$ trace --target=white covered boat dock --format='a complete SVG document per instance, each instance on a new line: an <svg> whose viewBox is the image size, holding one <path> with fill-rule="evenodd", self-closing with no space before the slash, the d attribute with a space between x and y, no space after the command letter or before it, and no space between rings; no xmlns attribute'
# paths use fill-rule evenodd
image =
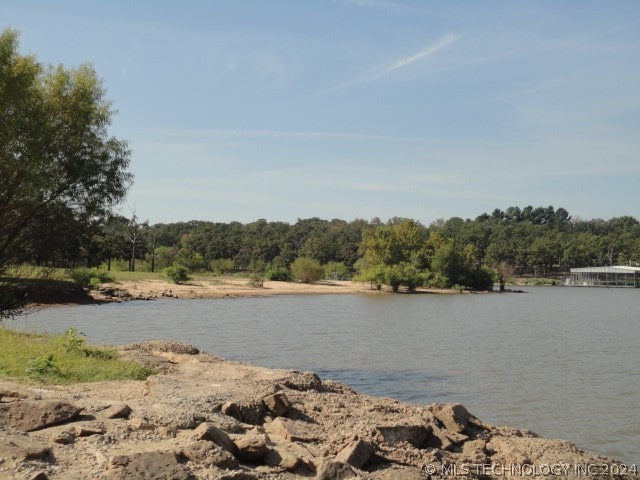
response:
<svg viewBox="0 0 640 480"><path fill-rule="evenodd" d="M624 266L600 266L602 267L570 268L570 276L567 278L566 285L573 286L619 287L631 287L640 288L640 267Z"/></svg>

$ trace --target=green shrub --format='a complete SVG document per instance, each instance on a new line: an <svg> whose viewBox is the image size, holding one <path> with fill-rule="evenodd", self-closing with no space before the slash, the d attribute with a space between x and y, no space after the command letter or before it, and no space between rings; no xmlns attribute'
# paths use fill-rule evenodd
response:
<svg viewBox="0 0 640 480"><path fill-rule="evenodd" d="M428 271L423 274L423 283L426 287L433 288L449 288L450 282L448 278L440 274L435 272Z"/></svg>
<svg viewBox="0 0 640 480"><path fill-rule="evenodd" d="M298 257L291 265L291 270L294 278L304 283L311 283L322 279L324 275L324 269L317 260L305 257Z"/></svg>
<svg viewBox="0 0 640 480"><path fill-rule="evenodd" d="M409 263L403 262L399 264L386 267L386 282L391 286L393 291L397 292L400 286L405 286L409 292L414 292L416 288L424 284L424 276L417 267Z"/></svg>
<svg viewBox="0 0 640 480"><path fill-rule="evenodd" d="M115 280L111 274L105 271L94 270L92 269L81 268L68 271L68 275L74 283L85 288L95 289L99 288L100 284L105 283L114 282Z"/></svg>
<svg viewBox="0 0 640 480"><path fill-rule="evenodd" d="M484 266L470 270L467 274L465 285L475 290L492 290L497 276L497 271Z"/></svg>
<svg viewBox="0 0 640 480"><path fill-rule="evenodd" d="M43 380L57 377L60 375L60 371L58 367L55 363L53 354L49 354L33 358L29 360L25 369L25 373L27 377Z"/></svg>
<svg viewBox="0 0 640 480"><path fill-rule="evenodd" d="M336 262L332 261L325 264L324 268L325 274L325 278L336 280L346 280L350 278L349 271L348 267L344 263L340 262Z"/></svg>
<svg viewBox="0 0 640 480"><path fill-rule="evenodd" d="M380 291L386 280L386 267L381 264L376 264L378 265L368 266L361 269L355 279L357 281L366 282L370 282L371 288L375 288Z"/></svg>
<svg viewBox="0 0 640 480"><path fill-rule="evenodd" d="M252 273L249 278L249 285L256 288L262 288L263 286L263 276L257 273Z"/></svg>
<svg viewBox="0 0 640 480"><path fill-rule="evenodd" d="M288 269L281 267L273 266L266 270L264 277L266 280L273 281L292 281L292 277L291 273Z"/></svg>
<svg viewBox="0 0 640 480"><path fill-rule="evenodd" d="M69 328L65 331L64 336L63 345L66 351L71 353L80 351L84 348L86 341L85 337L80 334L75 328Z"/></svg>
<svg viewBox="0 0 640 480"><path fill-rule="evenodd" d="M213 273L218 274L227 274L233 272L236 268L235 263L233 259L217 259L210 262L210 268Z"/></svg>
<svg viewBox="0 0 640 480"><path fill-rule="evenodd" d="M165 275L175 283L178 284L183 283L189 280L188 269L183 265L175 263L169 267L165 268Z"/></svg>

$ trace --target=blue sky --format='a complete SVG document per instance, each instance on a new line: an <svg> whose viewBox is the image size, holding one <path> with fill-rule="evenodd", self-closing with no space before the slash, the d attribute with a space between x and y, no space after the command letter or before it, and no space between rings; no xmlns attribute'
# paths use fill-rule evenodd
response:
<svg viewBox="0 0 640 480"><path fill-rule="evenodd" d="M528 205L564 207L575 217L586 219L630 215L640 219L640 2L635 0L595 1L430 1L404 0L176 1L4 0L0 6L0 26L19 29L21 53L34 53L41 62L71 67L92 62L116 111L110 133L130 143L135 183L119 212L128 216L134 205L139 217L155 223L196 219L225 222L288 221L316 216L327 219L411 217L425 223L454 216L471 218L494 209Z"/></svg>

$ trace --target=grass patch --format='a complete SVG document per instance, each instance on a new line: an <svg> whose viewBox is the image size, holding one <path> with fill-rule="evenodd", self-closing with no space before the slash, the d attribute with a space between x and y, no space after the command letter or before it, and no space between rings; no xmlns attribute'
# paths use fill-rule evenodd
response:
<svg viewBox="0 0 640 480"><path fill-rule="evenodd" d="M142 380L155 373L153 369L135 362L119 360L116 349L87 346L85 338L72 328L63 334L54 336L36 333L24 333L0 327L0 377L11 377L50 383L63 384L110 380L125 380L129 379Z"/></svg>
<svg viewBox="0 0 640 480"><path fill-rule="evenodd" d="M135 281L154 280L158 280L163 279L162 272L157 272L137 271L133 272L127 271L120 271L110 270L110 275L114 277L116 281Z"/></svg>

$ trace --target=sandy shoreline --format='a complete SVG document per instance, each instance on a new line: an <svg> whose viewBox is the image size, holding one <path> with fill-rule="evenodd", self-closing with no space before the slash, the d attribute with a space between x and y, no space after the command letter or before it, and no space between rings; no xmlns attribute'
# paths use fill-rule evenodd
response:
<svg viewBox="0 0 640 480"><path fill-rule="evenodd" d="M256 297L280 295L350 294L365 294L382 295L390 293L385 290L377 290L368 284L350 281L330 280L325 280L310 284L291 282L265 281L262 287L252 286L246 278L219 277L209 280L196 280L181 284L176 284L166 280L160 280L120 281L116 283L105 285L101 292L116 291L116 298L141 299L171 298L190 299L202 299L232 297ZM459 292L451 289L432 289L420 288L416 293L427 293L450 294ZM105 295L97 294L95 298L99 300Z"/></svg>

